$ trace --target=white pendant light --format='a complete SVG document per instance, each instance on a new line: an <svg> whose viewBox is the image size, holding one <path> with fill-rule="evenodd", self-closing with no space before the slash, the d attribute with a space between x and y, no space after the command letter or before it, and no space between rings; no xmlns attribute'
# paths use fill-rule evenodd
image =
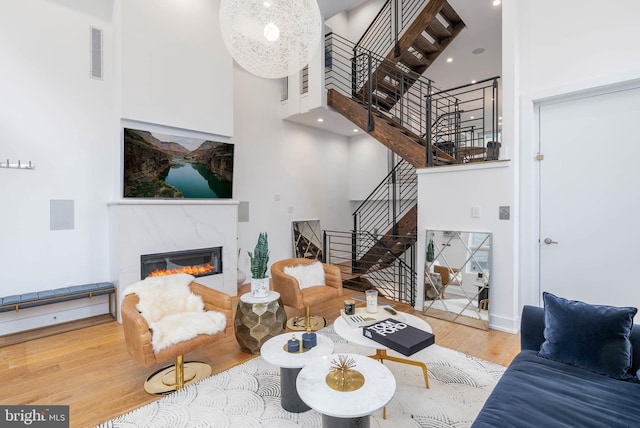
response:
<svg viewBox="0 0 640 428"><path fill-rule="evenodd" d="M251 73L261 77L272 78L281 78L297 72L307 65L321 43L322 21L319 8L316 0L221 0L219 17L221 31L225 45L237 63Z"/></svg>

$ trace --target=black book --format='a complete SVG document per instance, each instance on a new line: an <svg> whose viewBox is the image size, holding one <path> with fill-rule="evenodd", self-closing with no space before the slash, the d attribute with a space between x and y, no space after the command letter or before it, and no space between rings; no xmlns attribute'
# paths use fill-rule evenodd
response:
<svg viewBox="0 0 640 428"><path fill-rule="evenodd" d="M409 356L431 345L435 342L435 336L428 332L411 326L404 322L389 318L363 328L363 335L389 348L399 352L405 356Z"/></svg>

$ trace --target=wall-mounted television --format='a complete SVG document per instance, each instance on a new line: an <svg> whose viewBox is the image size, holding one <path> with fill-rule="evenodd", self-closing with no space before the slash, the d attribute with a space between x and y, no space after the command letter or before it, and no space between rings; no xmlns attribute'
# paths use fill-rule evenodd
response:
<svg viewBox="0 0 640 428"><path fill-rule="evenodd" d="M165 199L184 198L232 198L234 144L136 129L123 128L124 138L123 197L128 198L161 198Z"/></svg>

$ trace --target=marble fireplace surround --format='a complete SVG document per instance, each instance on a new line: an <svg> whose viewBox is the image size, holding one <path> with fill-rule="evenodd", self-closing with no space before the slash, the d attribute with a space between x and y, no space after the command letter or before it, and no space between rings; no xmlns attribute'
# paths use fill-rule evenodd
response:
<svg viewBox="0 0 640 428"><path fill-rule="evenodd" d="M223 274L199 277L198 282L233 296L237 295L237 215L238 201L230 200L154 200L125 199L109 203L110 241L110 256L111 276L118 289L118 296L122 296L122 291L129 285L140 280L140 255L201 248L222 246Z"/></svg>

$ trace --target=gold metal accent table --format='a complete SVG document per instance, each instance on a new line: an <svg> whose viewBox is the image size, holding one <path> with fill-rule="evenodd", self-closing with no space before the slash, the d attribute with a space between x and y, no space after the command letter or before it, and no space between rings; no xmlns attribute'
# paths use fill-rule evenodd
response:
<svg viewBox="0 0 640 428"><path fill-rule="evenodd" d="M245 293L240 298L238 304L234 322L235 331L235 335L242 351L253 354L259 354L262 346L267 340L284 332L287 319L283 303L278 292L271 291L267 297L259 298L251 296L251 293Z"/></svg>

